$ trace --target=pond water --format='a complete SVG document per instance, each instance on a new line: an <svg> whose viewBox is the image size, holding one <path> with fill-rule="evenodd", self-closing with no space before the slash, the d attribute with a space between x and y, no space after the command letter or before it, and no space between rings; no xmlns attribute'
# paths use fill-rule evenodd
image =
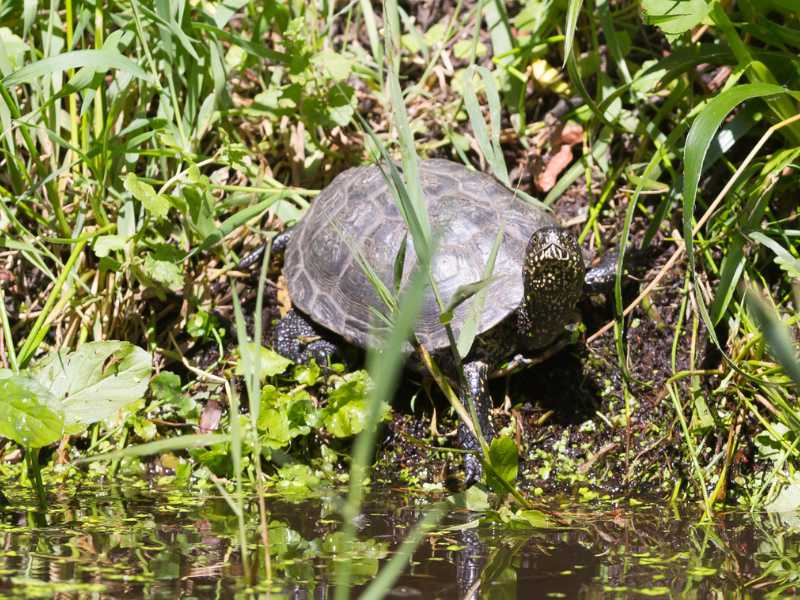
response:
<svg viewBox="0 0 800 600"><path fill-rule="evenodd" d="M664 597L720 598L785 597L797 594L800 571L800 520L793 515L721 513L711 523L699 523L698 514L680 513L673 507L624 502L616 506L551 501L547 507L566 528L516 530L477 524L475 513L453 509L423 541L389 598L563 598ZM107 488L54 497L46 516L32 510L4 509L0 526L0 598L228 598L254 595L275 598L332 598L336 551L342 544L336 532L338 502L335 498L297 501L269 497L271 559L274 578L272 589L256 582L263 574L263 554L259 553L256 503L247 518L251 543L247 566L239 550L237 519L221 497L164 490ZM369 583L424 512L430 497L387 488L370 494L364 510L353 572L358 591Z"/></svg>

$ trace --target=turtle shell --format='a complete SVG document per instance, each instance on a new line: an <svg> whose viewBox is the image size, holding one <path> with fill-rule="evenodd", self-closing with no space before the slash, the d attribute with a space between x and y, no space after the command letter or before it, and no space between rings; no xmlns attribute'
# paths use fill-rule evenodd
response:
<svg viewBox="0 0 800 600"><path fill-rule="evenodd" d="M360 254L390 291L395 287L395 261L404 239L408 238L402 281L406 283L416 261L411 238L383 173L377 165L349 169L336 177L318 196L294 232L286 252L284 270L293 304L315 321L356 345L367 346L376 341L372 333L385 324L376 313L389 314L386 305L379 297L356 257ZM557 224L546 211L519 198L492 177L450 161L437 159L420 161L420 179L433 235L438 242L431 268L445 306L460 287L481 280L498 232L502 226L503 235L496 259L492 280L488 286L477 333L486 332L512 313L522 303L524 292L522 272L527 244L533 231ZM415 329L419 341L432 351L450 346L433 293L428 290ZM473 296L456 308L451 324L457 339L474 300Z"/></svg>

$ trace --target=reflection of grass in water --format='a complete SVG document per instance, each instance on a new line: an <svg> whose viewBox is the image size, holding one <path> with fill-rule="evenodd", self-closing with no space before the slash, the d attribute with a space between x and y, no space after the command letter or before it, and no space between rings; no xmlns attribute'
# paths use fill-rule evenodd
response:
<svg viewBox="0 0 800 600"><path fill-rule="evenodd" d="M660 505L631 506L618 502L587 505L549 505L569 526L565 528L510 531L499 527L481 527L460 535L464 515L452 514L414 555L415 568L394 584L415 588L431 595L442 595L453 589L452 574L462 558L476 557L483 590L503 591L535 578L538 589L569 594L570 590L635 592L663 586L674 593L711 592L727 597L747 589L775 596L792 593L800 570L800 529L792 515L756 515L728 512L714 522L696 524L699 513L666 513ZM19 598L30 592L78 591L87 577L111 594L124 585L129 593L146 593L153 586L192 586L197 596L213 589L236 590L247 586L238 552L238 524L224 501L188 495L183 490L127 488L122 485L113 497L106 488L64 489L73 506L55 504L46 528L24 527L25 512L6 511L2 530L10 551L0 556L0 568L9 579L3 597ZM342 533L320 526L336 503L333 499L292 503L272 501L270 531L274 584L332 591L331 575L341 564ZM426 496L406 495L396 489L378 488L365 499L364 510L375 539L359 541L353 548L356 573L352 585L367 586L387 560L387 545L399 546L420 511L412 508ZM258 526L254 498L246 505L250 532Z"/></svg>

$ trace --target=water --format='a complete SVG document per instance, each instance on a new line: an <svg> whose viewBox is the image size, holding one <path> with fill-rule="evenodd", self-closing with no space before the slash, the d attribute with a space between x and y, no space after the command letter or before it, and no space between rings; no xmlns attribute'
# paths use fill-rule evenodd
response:
<svg viewBox="0 0 800 600"><path fill-rule="evenodd" d="M631 503L592 506L567 501L548 504L560 529L521 529L475 524L475 514L453 509L437 529L422 542L407 569L392 591L391 598L592 598L665 597L718 598L787 597L796 594L800 568L800 521L793 515L722 513L712 523L699 524L697 514L679 513L672 507ZM7 598L229 598L257 593L266 598L266 585L257 583L264 556L258 552L255 504L247 518L252 549L247 570L239 553L237 520L220 497L143 489L106 488L55 497L46 516L27 510L6 509L0 516L0 596ZM271 598L332 598L337 546L336 498L295 502L270 498L272 566L275 577ZM368 584L422 514L430 496L413 495L401 490L385 489L371 493L362 519L354 571L358 591Z"/></svg>

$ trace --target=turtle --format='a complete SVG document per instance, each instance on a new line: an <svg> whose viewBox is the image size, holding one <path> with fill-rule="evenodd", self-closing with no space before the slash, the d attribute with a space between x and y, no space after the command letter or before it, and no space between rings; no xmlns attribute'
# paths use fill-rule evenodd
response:
<svg viewBox="0 0 800 600"><path fill-rule="evenodd" d="M497 246L493 272L485 285L475 341L463 362L463 379L453 375L450 342L434 294L428 289L414 330L416 339L438 360L450 365L450 375L461 382L459 394L465 405L469 396L474 400L481 430L488 442L496 435L489 414L492 404L486 383L495 366L516 355L531 355L552 345L576 317L576 305L586 288L596 289L614 276L613 264L587 269L577 239L543 207L523 199L492 176L445 159L428 159L419 161L419 177L432 235L438 242L431 263L432 274L445 306L464 287L483 279L491 251ZM273 247L283 253L283 270L293 308L272 329L273 349L296 362L328 363L337 352L336 336L355 346L369 347L375 343L376 313L385 313L386 307L367 275L363 260L390 290L395 287L397 258L405 247L401 287L408 281L417 260L404 218L397 206L383 165L356 166L337 175L321 192L300 222L277 237ZM469 451L465 456L465 484L481 479L480 447L473 433L462 422L457 433L459 446ZM456 306L450 324L457 339L466 322L476 295Z"/></svg>

